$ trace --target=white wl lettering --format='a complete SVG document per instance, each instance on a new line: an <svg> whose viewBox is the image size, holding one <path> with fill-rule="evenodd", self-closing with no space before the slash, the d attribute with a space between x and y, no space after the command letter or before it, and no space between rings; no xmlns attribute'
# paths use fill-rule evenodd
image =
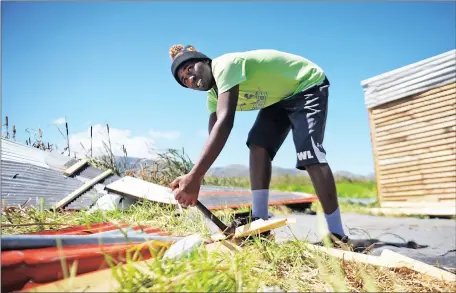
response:
<svg viewBox="0 0 456 293"><path fill-rule="evenodd" d="M305 160L309 159L314 158L311 153L310 151L302 151L304 152L299 152L297 153L298 159L299 160Z"/></svg>

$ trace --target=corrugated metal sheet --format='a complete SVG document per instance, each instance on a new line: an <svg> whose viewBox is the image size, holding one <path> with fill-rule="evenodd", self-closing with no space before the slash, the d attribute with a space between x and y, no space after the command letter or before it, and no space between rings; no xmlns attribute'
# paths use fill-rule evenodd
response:
<svg viewBox="0 0 456 293"><path fill-rule="evenodd" d="M145 239L159 237L164 241L165 248L175 241L180 240L183 236L175 237L156 227L144 226L136 226L130 227L125 223L119 223L119 227L111 223L97 223L89 225L83 225L57 230L49 230L23 235L10 235L11 238L31 237L35 239L54 237L66 238L71 237L78 239L100 237L100 243L80 245L75 242L71 245L60 248L54 247L41 247L30 249L22 249L16 245L9 252L2 248L1 256L2 260L1 275L2 279L1 288L2 292L15 292L36 287L63 279L62 259L64 259L68 268L76 264L76 275L95 272L109 267L106 255L110 256L114 262L126 263L127 255L135 254L141 257L136 261L149 259L154 257L150 250L150 246L146 244ZM134 237L143 236L138 242L142 244L127 243L124 237L126 231L128 238L134 240ZM106 241L114 237L124 238L117 244L107 244ZM160 245L155 245L157 250L162 249ZM6 236L2 236L2 247L5 242L3 240ZM120 226L125 231L120 231Z"/></svg>
<svg viewBox="0 0 456 293"><path fill-rule="evenodd" d="M208 209L213 210L228 208L238 208L244 206L251 206L252 202L252 198L250 190L242 188L237 188L213 186L202 186L200 190L199 199ZM271 206L276 205L293 204L310 203L318 201L318 199L315 195L297 192L284 192L271 190L269 196L269 200L268 204Z"/></svg>
<svg viewBox="0 0 456 293"><path fill-rule="evenodd" d="M23 204L30 199L27 205L37 206L39 198L43 198L45 207L50 207L78 188L83 185L83 182L74 178L64 176L61 172L43 167L24 163L7 161L2 158L1 165L1 190L2 198L8 206L13 205ZM95 201L105 193L96 191L96 186L89 190L66 208L72 209L87 208Z"/></svg>
<svg viewBox="0 0 456 293"><path fill-rule="evenodd" d="M456 82L456 49L435 56L409 65L368 79L361 82L364 91L365 99L365 104L367 108L372 108L402 98L422 92L454 82Z"/></svg>

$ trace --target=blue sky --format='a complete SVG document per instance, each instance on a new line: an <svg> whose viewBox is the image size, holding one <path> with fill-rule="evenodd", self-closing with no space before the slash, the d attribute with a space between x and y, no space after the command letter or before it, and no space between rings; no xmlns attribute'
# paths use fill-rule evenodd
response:
<svg viewBox="0 0 456 293"><path fill-rule="evenodd" d="M196 162L204 144L207 125L206 94L181 88L171 76L168 49L175 44L191 44L212 58L230 52L256 49L271 48L301 55L319 64L325 70L331 82L329 110L324 146L333 170L344 170L360 174L368 174L374 171L367 115L361 81L368 78L447 51L455 48L455 2L385 2L381 3L359 2L193 2L41 2L2 2L2 121L7 114L11 123L17 126L17 139L23 142L29 135L25 128L42 128L45 139L62 145L62 138L55 125L64 118L69 122L72 150L79 150L81 143L87 147L89 125L96 125L95 142L99 147L102 126L109 122L116 152L124 142L130 155L147 155L147 149L183 148ZM234 128L226 146L213 166L248 163L248 150L245 145L247 134L258 112L237 112ZM295 165L296 155L290 134L272 164L292 169Z"/></svg>

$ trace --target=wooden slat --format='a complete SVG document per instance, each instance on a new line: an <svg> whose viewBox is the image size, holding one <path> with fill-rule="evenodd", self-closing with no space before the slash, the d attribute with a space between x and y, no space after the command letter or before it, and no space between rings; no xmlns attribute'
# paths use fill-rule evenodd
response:
<svg viewBox="0 0 456 293"><path fill-rule="evenodd" d="M422 137L414 139L404 140L397 142L392 142L389 144L384 143L382 146L378 146L379 153L383 153L389 150L394 151L399 150L399 151L403 148L408 147L413 150L415 144L422 144L427 142L440 141L446 139L452 139L456 138L456 131L451 131L439 130L437 131L441 133L428 133L429 135Z"/></svg>
<svg viewBox="0 0 456 293"><path fill-rule="evenodd" d="M83 159L77 162L64 171L64 175L69 176L73 175L76 171L80 170L82 167L88 163L88 159L86 158Z"/></svg>
<svg viewBox="0 0 456 293"><path fill-rule="evenodd" d="M373 122L372 113L372 109L368 109L368 119L370 127L370 137L371 141L374 160L374 165L376 181L378 182L379 180L379 172L378 161L376 158L378 153L377 148L378 148L377 143L376 130L375 125ZM380 185L376 183L376 186L377 202L381 203L381 197L382 189Z"/></svg>
<svg viewBox="0 0 456 293"><path fill-rule="evenodd" d="M391 179L381 179L379 184L385 187L394 187L407 186L425 184L443 183L450 182L456 182L456 172L452 172L453 176L449 176L447 172L442 174L438 173L434 174L428 174L431 175L435 175L435 178L431 178L427 179L418 176L397 178L397 180Z"/></svg>
<svg viewBox="0 0 456 293"><path fill-rule="evenodd" d="M96 184L104 179L113 173L111 169L106 170L106 171L87 182L82 186L77 189L61 200L56 204L56 209L64 208L67 205L74 200L84 192L92 187Z"/></svg>
<svg viewBox="0 0 456 293"><path fill-rule="evenodd" d="M384 110L388 111L387 110L392 107L403 104L405 102L415 100L419 100L420 98L435 94L449 90L456 88L456 83L449 83L449 84L436 88L431 89L420 93L411 95L407 97L397 100L392 101L384 104L379 105L374 108L377 112L375 113L380 113Z"/></svg>
<svg viewBox="0 0 456 293"><path fill-rule="evenodd" d="M451 155L456 153L456 149L454 148L445 148L447 149L432 152L428 152L420 154L414 155L404 155L403 157L399 157L384 159L379 159L379 166L388 165L397 165L403 163L423 160L424 159L444 156Z"/></svg>
<svg viewBox="0 0 456 293"><path fill-rule="evenodd" d="M428 99L417 102L413 104L405 105L400 105L398 108L379 114L373 116L375 123L381 123L385 121L395 119L407 114L418 113L432 109L436 109L435 105L438 103L446 106L454 104L454 100L456 96L453 94L449 94L438 97L433 96Z"/></svg>
<svg viewBox="0 0 456 293"><path fill-rule="evenodd" d="M392 263L396 267L406 267L424 275L431 276L439 280L451 282L456 282L456 275L450 272L428 264L422 262L403 255L392 251L388 249L384 249L379 257L386 263ZM434 212L435 210L428 209L427 212ZM454 214L454 211L448 210Z"/></svg>
<svg viewBox="0 0 456 293"><path fill-rule="evenodd" d="M444 198L450 196L454 196L455 192L455 188L442 188L440 189L430 189L424 190L424 189L408 191L394 191L388 192L384 191L382 194L382 198L391 197L412 196L434 195L440 197Z"/></svg>
<svg viewBox="0 0 456 293"><path fill-rule="evenodd" d="M383 159L379 159L378 162L380 169L384 166L390 166L390 168L393 168L397 166L407 166L418 161L446 156L448 156L456 154L455 149L449 149L447 150L440 151L436 152L433 152L422 154L411 156L405 156L401 158Z"/></svg>
<svg viewBox="0 0 456 293"><path fill-rule="evenodd" d="M455 162L451 160L452 159L447 157L444 157L440 158L436 158L436 161L432 162L419 163L412 165L404 167L392 168L388 168L385 165L386 169L380 170L380 177L383 178L383 176L387 175L388 176L393 176L397 174L402 174L406 172L417 172L421 170L430 170L439 168L443 168L450 167L454 168L455 164Z"/></svg>
<svg viewBox="0 0 456 293"><path fill-rule="evenodd" d="M408 185L406 184L402 186L388 187L390 186L383 185L383 189L385 193L386 194L390 193L408 191L423 190L423 191L439 189L447 189L447 188L451 189L451 187L454 192L456 192L456 183L454 180L453 182L449 181L444 181L446 182L428 184L420 183L422 184L412 185Z"/></svg>
<svg viewBox="0 0 456 293"><path fill-rule="evenodd" d="M381 136L382 135L395 133L400 131L404 131L408 129L407 125L408 126L412 126L418 128L427 126L430 122L440 120L444 119L449 117L453 117L453 119L456 119L456 105L455 109L451 109L446 111L441 111L435 114L431 115L429 114L425 116L416 118L410 118L405 121L392 124L384 126L376 126L377 135Z"/></svg>
<svg viewBox="0 0 456 293"><path fill-rule="evenodd" d="M456 106L450 99L449 101L445 101L441 103L438 102L434 104L428 106L422 107L401 113L402 115L398 114L396 118L391 117L387 117L383 119L379 119L375 121L376 127L381 127L386 126L404 121L424 117L424 116L437 114L441 112L455 110Z"/></svg>
<svg viewBox="0 0 456 293"><path fill-rule="evenodd" d="M449 87L446 89L441 89L437 92L432 93L428 92L423 93L420 97L414 99L410 99L406 98L406 99L399 100L393 105L388 105L388 107L382 108L374 108L372 112L375 118L381 118L389 116L393 114L401 112L404 110L409 109L417 105L422 105L427 102L439 100L445 97L451 97L456 95L456 89L453 83L451 88Z"/></svg>
<svg viewBox="0 0 456 293"><path fill-rule="evenodd" d="M403 126L398 127L387 131L377 132L377 137L383 140L393 138L402 137L410 134L419 133L421 129L427 129L425 128L434 129L443 128L449 126L456 125L456 115L452 115L436 119L425 122L414 123ZM447 122L453 122L452 124L446 125ZM440 127L437 125L445 125Z"/></svg>
<svg viewBox="0 0 456 293"><path fill-rule="evenodd" d="M436 120L431 122L424 127L416 128L412 126L408 126L407 129L403 129L403 131L399 133L389 134L383 134L381 137L377 132L377 139L380 143L380 141L386 141L399 138L404 138L408 140L408 137L417 134L421 134L429 131L441 129L440 130L451 127L456 127L456 119L453 117L447 117L445 118ZM417 137L423 137L419 136Z"/></svg>
<svg viewBox="0 0 456 293"><path fill-rule="evenodd" d="M455 135L451 137L443 139L436 139L433 141L405 146L399 148L380 151L378 154L378 158L389 158L396 157L404 155L408 155L419 154L423 152L433 151L437 151L443 149L446 147L451 146L456 147L456 132Z"/></svg>
<svg viewBox="0 0 456 293"><path fill-rule="evenodd" d="M406 145L414 143L412 141L422 138L431 136L435 136L443 134L450 133L449 137L453 136L456 131L456 127L453 122L449 122L444 125L443 124L437 125L431 128L422 129L422 131L414 134L404 134L404 136L395 138L390 138L386 137L383 141L378 141L378 146L392 145L403 142L406 142ZM393 146L396 147L398 146Z"/></svg>
<svg viewBox="0 0 456 293"><path fill-rule="evenodd" d="M405 196L384 197L384 202L393 202L397 203L404 202L421 202L419 201L428 202L430 205L444 203L445 201L446 206L455 206L456 195L452 194L432 194L431 195L427 195ZM450 203L449 201L454 201Z"/></svg>
<svg viewBox="0 0 456 293"><path fill-rule="evenodd" d="M450 144L442 145L434 146L436 147L421 148L417 146L415 150L402 153L402 157L400 154L396 153L397 154L384 155L378 156L378 159L383 160L397 160L397 162L405 161L400 158L411 156L425 155L423 154L435 153L448 150L456 150L456 144L452 143Z"/></svg>
<svg viewBox="0 0 456 293"><path fill-rule="evenodd" d="M430 208L439 208L443 206L450 207L446 203L441 202L437 201L429 201L429 199L424 199L424 197L419 201L402 201L398 202L392 201L384 201L381 206L381 207L390 208L396 208L394 207L402 208L400 207L413 208L425 207Z"/></svg>

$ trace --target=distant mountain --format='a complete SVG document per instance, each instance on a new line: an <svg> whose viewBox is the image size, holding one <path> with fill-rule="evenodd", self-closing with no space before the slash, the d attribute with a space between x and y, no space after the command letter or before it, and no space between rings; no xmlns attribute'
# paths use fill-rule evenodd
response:
<svg viewBox="0 0 456 293"><path fill-rule="evenodd" d="M214 167L209 169L207 176L224 177L249 177L249 167L245 165L237 164L232 164L222 167ZM334 174L335 178L339 180L341 179L357 181L361 180L370 181L375 180L374 174L362 175L355 174L347 171L335 171ZM292 175L309 176L307 172L298 170L294 168L285 168L274 166L272 168L272 176L288 175ZM143 168L151 165L154 160L128 157L127 160L127 168L132 168L136 166L136 170L143 166ZM123 167L123 157L117 157L117 162Z"/></svg>
<svg viewBox="0 0 456 293"><path fill-rule="evenodd" d="M249 167L245 165L233 164L223 167L214 167L209 170L208 175L218 177L242 177L249 176ZM283 175L302 175L306 176L308 172L303 172L295 169L289 168L284 168L273 166L272 169L272 176Z"/></svg>

